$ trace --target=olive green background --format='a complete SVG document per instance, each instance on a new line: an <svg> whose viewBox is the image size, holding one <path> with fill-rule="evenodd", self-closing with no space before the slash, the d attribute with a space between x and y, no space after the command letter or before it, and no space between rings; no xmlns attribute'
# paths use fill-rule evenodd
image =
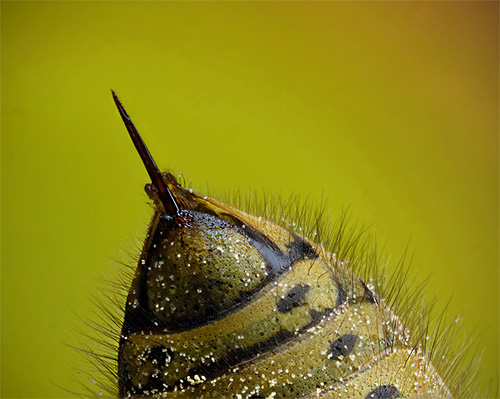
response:
<svg viewBox="0 0 500 399"><path fill-rule="evenodd" d="M420 280L429 276L429 297L438 296L438 307L448 306L449 321L460 311L467 333L479 333L480 346L484 347L484 381L498 373L499 309L498 34L498 2L188 2L1 2L2 152L1 397L63 397L71 395L59 388L79 389L71 368L79 366L79 354L66 344L78 344L83 338L76 332L96 310L90 299L103 276L112 280L116 276L114 259L124 259L121 250L135 252L151 213L142 187L148 180L113 103L109 89L116 90L161 167L180 172L198 188L247 193L252 189L289 195L293 193L316 200L326 197L332 217L349 205L352 217L371 229L396 263L408 242Z"/></svg>

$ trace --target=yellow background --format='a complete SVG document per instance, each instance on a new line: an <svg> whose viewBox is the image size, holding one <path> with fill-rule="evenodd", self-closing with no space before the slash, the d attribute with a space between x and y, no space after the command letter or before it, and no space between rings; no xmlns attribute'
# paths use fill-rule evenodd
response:
<svg viewBox="0 0 500 399"><path fill-rule="evenodd" d="M77 2L1 2L2 154L2 258L1 279L2 397L62 397L70 395L59 388L78 389L71 376L80 355L65 344L79 342L76 331L96 308L90 301L101 274L113 279L113 258L120 258L120 248L127 250L135 237L142 237L150 214L142 187L148 180L111 99L110 88L117 92L160 165L180 172L198 188L209 187L246 193L252 188L319 199L325 194L332 216L348 205L354 218L368 226L393 255L393 265L409 241L420 281L430 274L429 291L439 297L438 306L444 306L450 297L449 318L461 310L467 332L478 331L485 354L483 380L498 373L499 302L498 163L498 2L259 2L255 3Z"/></svg>

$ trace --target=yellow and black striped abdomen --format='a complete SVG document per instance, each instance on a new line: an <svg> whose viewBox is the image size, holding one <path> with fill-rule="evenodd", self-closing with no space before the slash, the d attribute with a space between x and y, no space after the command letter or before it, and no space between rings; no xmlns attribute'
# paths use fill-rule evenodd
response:
<svg viewBox="0 0 500 399"><path fill-rule="evenodd" d="M175 197L182 205L182 217L178 220L162 215L160 202L153 191L149 191L158 208L128 297L119 354L120 395L133 397L150 396L181 397L294 397L310 395L345 398L450 397L448 390L432 367L418 350L409 346L409 338L391 312L377 301L375 296L350 269L321 247L281 226L249 215L211 199L202 198L180 187L171 175L164 174L163 178Z"/></svg>
<svg viewBox="0 0 500 399"><path fill-rule="evenodd" d="M154 202L155 212L127 298L118 351L118 384L120 397L249 398L319 397L373 399L416 398L451 398L450 392L426 356L421 337L415 339L388 307L343 261L361 261L354 251L356 239L342 245L338 242L332 247L340 251L338 256L299 234L271 221L256 217L207 197L202 197L180 186L171 174L161 173L118 98L113 95L119 111L152 180L145 190ZM342 237L343 231L340 227L337 237Z"/></svg>

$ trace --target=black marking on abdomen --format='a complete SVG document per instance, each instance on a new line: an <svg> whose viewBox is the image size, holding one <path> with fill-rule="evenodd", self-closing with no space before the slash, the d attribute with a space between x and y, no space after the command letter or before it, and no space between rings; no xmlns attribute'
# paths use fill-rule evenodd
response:
<svg viewBox="0 0 500 399"><path fill-rule="evenodd" d="M334 360L338 360L342 356L344 357L350 354L354 346L359 339L356 335L350 334L346 334L337 339L331 343L328 358Z"/></svg>
<svg viewBox="0 0 500 399"><path fill-rule="evenodd" d="M366 399L393 399L401 397L401 393L394 387L390 385L381 385L370 392L365 398Z"/></svg>
<svg viewBox="0 0 500 399"><path fill-rule="evenodd" d="M290 311L294 308L305 304L305 297L307 293L311 287L307 284L300 284L295 286L286 293L284 297L279 300L277 304L277 310L281 313L285 313Z"/></svg>

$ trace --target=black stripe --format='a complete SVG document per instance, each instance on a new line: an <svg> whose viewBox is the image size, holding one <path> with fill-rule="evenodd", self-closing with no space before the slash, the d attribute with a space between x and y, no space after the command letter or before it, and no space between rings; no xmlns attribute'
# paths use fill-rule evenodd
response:
<svg viewBox="0 0 500 399"><path fill-rule="evenodd" d="M305 298L307 293L311 287L307 284L298 284L288 291L277 303L277 310L281 313L285 313L290 311L294 308L305 304Z"/></svg>
<svg viewBox="0 0 500 399"><path fill-rule="evenodd" d="M369 393L368 394L365 398L366 399L393 399L401 397L401 393L394 387L390 385L381 385L376 388Z"/></svg>

